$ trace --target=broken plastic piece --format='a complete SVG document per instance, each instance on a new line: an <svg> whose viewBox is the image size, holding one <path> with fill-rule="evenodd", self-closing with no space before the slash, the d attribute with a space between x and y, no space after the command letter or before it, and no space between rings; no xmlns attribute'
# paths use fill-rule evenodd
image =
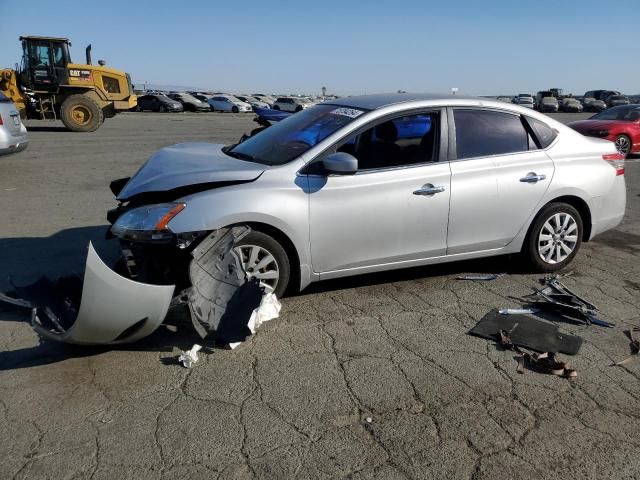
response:
<svg viewBox="0 0 640 480"><path fill-rule="evenodd" d="M192 287L182 292L186 296L193 324L202 339L210 333L215 333L216 343L223 345L232 344L244 341L251 333L248 324L254 310L258 308L263 297L264 289L255 278L248 279L235 248L237 242L251 231L248 226L217 229L204 239L193 251L189 271Z"/></svg>
<svg viewBox="0 0 640 480"><path fill-rule="evenodd" d="M202 346L195 343L192 348L187 351L183 351L177 360L186 368L191 368L198 361L198 357L197 352L201 350Z"/></svg>
<svg viewBox="0 0 640 480"><path fill-rule="evenodd" d="M593 304L582 298L570 290L558 280L558 276L551 276L546 278L542 281L546 288L540 289L535 289L535 294L542 299L534 303L534 306L587 324L594 324L605 327L611 328L615 325L600 318L598 308Z"/></svg>
<svg viewBox="0 0 640 480"><path fill-rule="evenodd" d="M503 315L494 310L485 315L469 332L469 334L489 339L495 340L499 332L503 331L507 333L510 340L513 344L541 352L559 352L571 355L577 354L583 341L581 337L567 334L563 334L558 331L558 326L550 322L523 315Z"/></svg>
<svg viewBox="0 0 640 480"><path fill-rule="evenodd" d="M262 323L278 317L281 309L281 304L273 292L270 292L263 295L260 305L257 309L254 310L248 323L248 327L253 335Z"/></svg>
<svg viewBox="0 0 640 480"><path fill-rule="evenodd" d="M24 307L31 308L26 305L32 305L32 326L39 335L48 339L77 344L116 344L136 341L154 332L165 318L175 289L173 285L155 285L140 283L122 276L112 270L101 260L90 242L81 290L72 285L71 278L67 277L64 282L53 282L43 279L28 287L17 287L17 292L32 293L34 298L24 298ZM63 298L57 298L56 294L62 291L60 285L66 282L70 284L65 287ZM10 303L17 304L13 298Z"/></svg>
<svg viewBox="0 0 640 480"><path fill-rule="evenodd" d="M508 308L506 309L501 309L500 308L499 313L503 315L520 314L534 314L540 311L538 310L540 309L530 308Z"/></svg>
<svg viewBox="0 0 640 480"><path fill-rule="evenodd" d="M464 280L487 281L491 281L506 275L504 272L500 274L469 274L461 275L456 278L459 280Z"/></svg>
<svg viewBox="0 0 640 480"><path fill-rule="evenodd" d="M633 332L640 332L640 327L634 327L624 333L629 337L630 343L631 355L625 359L614 364L616 366L620 366L630 362L634 359L640 358L640 340L634 337Z"/></svg>

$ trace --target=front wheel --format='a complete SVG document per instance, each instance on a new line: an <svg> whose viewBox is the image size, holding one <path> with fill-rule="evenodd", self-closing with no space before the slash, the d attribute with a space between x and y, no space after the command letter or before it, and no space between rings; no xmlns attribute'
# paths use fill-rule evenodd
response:
<svg viewBox="0 0 640 480"><path fill-rule="evenodd" d="M272 288L278 297L282 297L288 287L290 276L290 262L285 250L275 239L268 235L259 231L254 230L239 241L235 249L240 258L248 278L254 278Z"/></svg>
<svg viewBox="0 0 640 480"><path fill-rule="evenodd" d="M615 145L618 152L625 156L625 157L629 155L631 148L631 141L629 137L625 135L618 135L615 141Z"/></svg>
<svg viewBox="0 0 640 480"><path fill-rule="evenodd" d="M60 116L65 126L70 130L76 132L92 132L98 129L104 120L104 113L96 101L86 95L80 94L75 94L66 98L62 104L60 110Z"/></svg>
<svg viewBox="0 0 640 480"><path fill-rule="evenodd" d="M573 206L562 203L552 203L543 208L534 221L531 227L523 248L523 253L528 262L536 271L545 272L552 272L560 270L569 264L578 252L581 245L583 230L583 223L580 214Z"/></svg>
<svg viewBox="0 0 640 480"><path fill-rule="evenodd" d="M162 105L161 105L158 110L159 113L163 113L166 112L166 108Z"/></svg>
<svg viewBox="0 0 640 480"><path fill-rule="evenodd" d="M239 113L239 108L237 106L233 106L231 110L234 113Z"/></svg>

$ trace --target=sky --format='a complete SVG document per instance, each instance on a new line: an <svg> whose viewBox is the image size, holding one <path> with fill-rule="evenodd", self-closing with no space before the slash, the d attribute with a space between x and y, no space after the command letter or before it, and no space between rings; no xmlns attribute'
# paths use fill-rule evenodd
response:
<svg viewBox="0 0 640 480"><path fill-rule="evenodd" d="M135 84L177 85L224 92L320 94L322 85L331 93L342 95L398 91L447 93L454 86L461 94L478 95L530 93L557 86L578 96L591 89L611 89L630 94L640 93L640 63L638 59L638 34L640 30L640 0L597 0L444 0L379 0L357 1L348 0L312 2L264 0L220 1L213 0L153 1L31 0L27 2L0 0L0 67L11 67L21 59L20 35L62 36L72 39L71 59L84 64L84 47L91 42L93 60L106 59L107 65L130 73Z"/></svg>

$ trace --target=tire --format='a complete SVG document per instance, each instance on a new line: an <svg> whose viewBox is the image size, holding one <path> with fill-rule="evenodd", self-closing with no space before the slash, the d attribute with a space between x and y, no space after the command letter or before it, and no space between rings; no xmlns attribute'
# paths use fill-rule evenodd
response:
<svg viewBox="0 0 640 480"><path fill-rule="evenodd" d="M70 130L76 132L92 132L98 129L104 120L104 113L96 101L86 95L80 94L68 96L63 102L60 109L60 117L66 127Z"/></svg>
<svg viewBox="0 0 640 480"><path fill-rule="evenodd" d="M242 261L246 271L249 276L253 275L268 285L273 287L277 297L282 297L288 288L291 270L290 262L286 252L279 242L270 236L262 232L253 229L248 235L241 239L236 247L236 251L239 255ZM262 277L260 276L276 271L278 276L275 282L272 278ZM259 266L262 261L267 261L266 265L262 267L258 273L252 270L255 266ZM265 260L268 255L272 256L273 261ZM251 255L257 255L254 260Z"/></svg>
<svg viewBox="0 0 640 480"><path fill-rule="evenodd" d="M280 106L276 105L275 104L272 108L275 110L279 110L278 111L280 110Z"/></svg>
<svg viewBox="0 0 640 480"><path fill-rule="evenodd" d="M298 106L297 108L296 106L295 112L299 112L303 110L303 107L302 106Z"/></svg>
<svg viewBox="0 0 640 480"><path fill-rule="evenodd" d="M160 105L158 111L160 113L165 113L166 111L166 109L164 105Z"/></svg>
<svg viewBox="0 0 640 480"><path fill-rule="evenodd" d="M581 246L583 233L583 222L579 212L573 206L563 203L551 203L542 209L533 222L523 246L523 255L531 267L537 272L555 272L567 266L574 258Z"/></svg>
<svg viewBox="0 0 640 480"><path fill-rule="evenodd" d="M631 148L632 143L630 138L626 135L622 134L617 136L615 142L616 148L618 152L622 154L626 157L629 155Z"/></svg>
<svg viewBox="0 0 640 480"><path fill-rule="evenodd" d="M239 108L237 106L233 106L231 110L234 113L239 113Z"/></svg>
<svg viewBox="0 0 640 480"><path fill-rule="evenodd" d="M135 110L137 112L142 112L142 109L140 105L136 105Z"/></svg>

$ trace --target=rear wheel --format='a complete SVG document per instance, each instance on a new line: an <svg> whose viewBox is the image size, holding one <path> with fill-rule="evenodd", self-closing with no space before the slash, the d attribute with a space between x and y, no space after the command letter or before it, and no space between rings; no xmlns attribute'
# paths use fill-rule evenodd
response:
<svg viewBox="0 0 640 480"><path fill-rule="evenodd" d="M62 104L60 110L60 115L64 124L69 130L77 132L91 132L97 130L104 120L104 113L96 101L86 95L80 94L76 94L66 98Z"/></svg>
<svg viewBox="0 0 640 480"><path fill-rule="evenodd" d="M629 137L625 135L618 135L615 141L615 145L619 153L623 154L625 157L629 155L631 148L631 141Z"/></svg>
<svg viewBox="0 0 640 480"><path fill-rule="evenodd" d="M573 206L562 203L552 203L543 208L534 221L528 235L523 248L523 253L529 263L536 271L549 272L560 270L570 263L578 252L581 245L583 230L583 224L580 214Z"/></svg>
<svg viewBox="0 0 640 480"><path fill-rule="evenodd" d="M290 279L290 262L285 250L274 238L262 232L254 230L239 241L235 249L236 253L240 256L244 269L249 278L254 278L274 289L276 296L282 297L286 290Z"/></svg>

